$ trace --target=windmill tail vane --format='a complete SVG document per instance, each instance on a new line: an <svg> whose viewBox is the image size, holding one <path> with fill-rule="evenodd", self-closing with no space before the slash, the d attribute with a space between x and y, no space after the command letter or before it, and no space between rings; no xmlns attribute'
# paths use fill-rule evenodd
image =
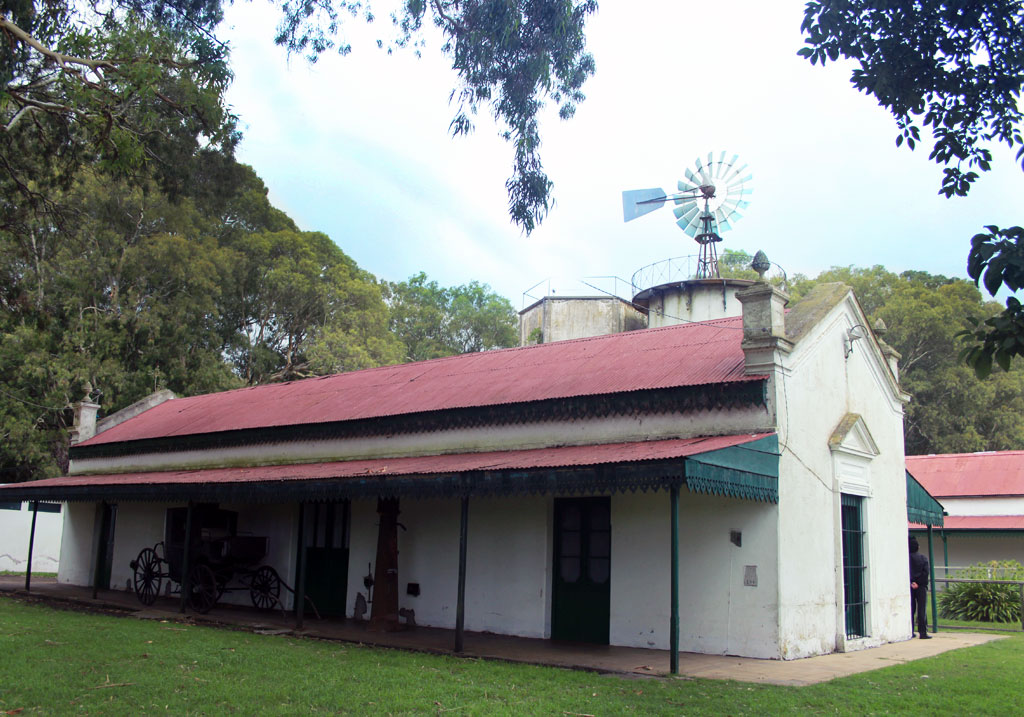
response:
<svg viewBox="0 0 1024 717"><path fill-rule="evenodd" d="M677 182L678 193L670 195L660 188L623 191L623 220L628 222L662 207L669 202L674 203L673 211L677 225L701 246L696 278L715 278L719 276L716 244L722 240L720 233L731 229L749 205L752 191L746 184L753 178L746 164L740 164L738 155L732 155L729 159L724 151L717 156L713 152L708 154L706 161L702 158L695 160L693 168L685 170L684 179Z"/></svg>

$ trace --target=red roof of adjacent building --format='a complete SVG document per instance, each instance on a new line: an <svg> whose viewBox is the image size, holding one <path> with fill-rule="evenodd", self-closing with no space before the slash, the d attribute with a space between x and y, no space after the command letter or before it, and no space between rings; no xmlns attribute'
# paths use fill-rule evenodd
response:
<svg viewBox="0 0 1024 717"><path fill-rule="evenodd" d="M481 352L428 361L365 370L286 383L266 385L167 401L80 444L86 446L118 442L250 429L368 419L407 414L676 387L745 382L764 378L744 375L744 356L741 349L742 319L737 317L518 348Z"/></svg>
<svg viewBox="0 0 1024 717"><path fill-rule="evenodd" d="M0 486L0 497L5 489L15 491L27 488L59 488L63 487L230 483L356 478L376 478L392 476L428 476L463 472L572 467L678 458L695 455L755 441L772 434L762 433L621 443L410 457L384 458L303 464L160 471L94 475L75 475Z"/></svg>
<svg viewBox="0 0 1024 717"><path fill-rule="evenodd" d="M960 454L938 454L906 457L907 470L936 498L977 496L1024 495L1024 451L1001 451Z"/></svg>
<svg viewBox="0 0 1024 717"><path fill-rule="evenodd" d="M1024 516L1014 515L999 515L997 516L945 516L943 530L1024 530ZM911 523L909 529L918 530L926 530L926 525Z"/></svg>

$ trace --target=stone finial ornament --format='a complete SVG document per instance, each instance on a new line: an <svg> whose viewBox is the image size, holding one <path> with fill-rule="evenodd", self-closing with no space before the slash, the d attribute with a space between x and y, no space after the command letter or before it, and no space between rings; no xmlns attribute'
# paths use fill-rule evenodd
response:
<svg viewBox="0 0 1024 717"><path fill-rule="evenodd" d="M758 250L753 258L751 266L755 272L757 272L759 277L758 281L763 282L765 281L764 275L770 268L771 264L766 255L762 250Z"/></svg>
<svg viewBox="0 0 1024 717"><path fill-rule="evenodd" d="M873 329L876 336L880 338L886 334L888 330L886 325L883 320L879 317L874 324Z"/></svg>

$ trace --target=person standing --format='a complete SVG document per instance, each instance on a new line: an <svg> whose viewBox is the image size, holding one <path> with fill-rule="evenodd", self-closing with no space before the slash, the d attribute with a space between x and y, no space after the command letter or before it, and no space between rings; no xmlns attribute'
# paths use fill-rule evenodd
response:
<svg viewBox="0 0 1024 717"><path fill-rule="evenodd" d="M917 627L920 639L931 639L927 632L927 620L926 609L929 572L929 560L919 552L919 545L915 536L909 536L909 556L912 611L912 620L916 619Z"/></svg>

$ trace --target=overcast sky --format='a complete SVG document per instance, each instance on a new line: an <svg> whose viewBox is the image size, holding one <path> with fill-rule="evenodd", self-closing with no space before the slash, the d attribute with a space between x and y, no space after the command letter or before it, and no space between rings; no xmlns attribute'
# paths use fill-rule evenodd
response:
<svg viewBox="0 0 1024 717"><path fill-rule="evenodd" d="M622 219L621 191L659 186L671 191L697 157L724 150L739 155L753 173L751 206L724 240L723 247L764 252L789 273L814 274L833 265L883 265L894 271L914 269L963 277L969 238L986 224L1017 225L1024 178L1010 151L997 149L995 170L983 176L969 198L946 200L937 194L942 169L927 160L930 144L911 152L895 146L895 121L870 98L851 89L848 65L813 66L797 56L804 0L717 0L605 0L587 25L588 45L598 67L574 119L563 123L550 111L542 125L542 155L557 204L542 226L526 238L508 219L505 187L513 156L488 115L480 116L475 135L454 139L447 132L454 110L447 101L456 79L433 37L420 59L405 50L389 56L372 41L391 36L386 17L371 26L350 19L344 29L354 51L345 58L328 53L313 67L272 44L277 9L258 0L231 6L226 21L236 77L228 97L245 130L238 158L253 166L269 187L271 199L304 229L324 231L361 266L381 278L400 281L421 270L444 285L483 281L522 308L524 291L539 283L532 296L595 294L579 279L598 276L629 278L640 267L672 257L694 254L698 246L676 226L669 208L625 224ZM611 282L586 280L609 290Z"/></svg>

